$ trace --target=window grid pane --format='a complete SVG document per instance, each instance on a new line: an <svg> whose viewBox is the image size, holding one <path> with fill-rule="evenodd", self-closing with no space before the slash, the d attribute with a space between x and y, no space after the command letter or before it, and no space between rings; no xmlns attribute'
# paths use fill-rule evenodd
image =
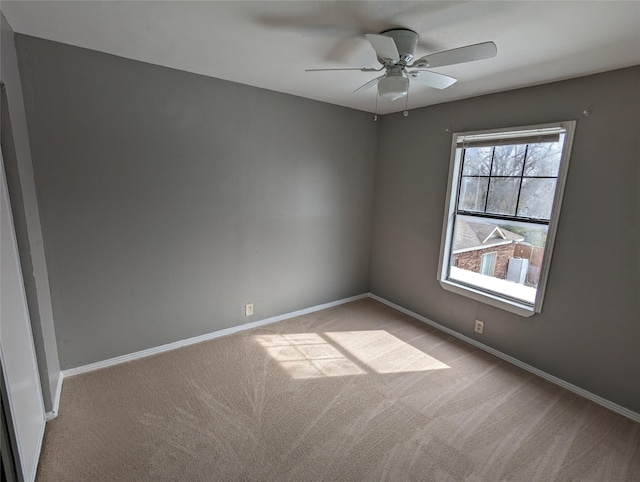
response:
<svg viewBox="0 0 640 482"><path fill-rule="evenodd" d="M516 214L518 197L519 196L521 178L491 178L491 182L489 187L487 203L485 213L508 215L512 216Z"/></svg>
<svg viewBox="0 0 640 482"><path fill-rule="evenodd" d="M461 180L459 200L458 201L458 209L466 211L485 212L489 178L473 177L471 178L464 178Z"/></svg>
<svg viewBox="0 0 640 482"><path fill-rule="evenodd" d="M524 168L524 175L528 177L557 177L558 175L561 157L561 150L560 143L556 142L544 143L533 144L528 151Z"/></svg>
<svg viewBox="0 0 640 482"><path fill-rule="evenodd" d="M464 156L462 174L464 176L488 176L490 173L491 160L493 153L493 147L481 147L479 148L466 148L464 151Z"/></svg>
<svg viewBox="0 0 640 482"><path fill-rule="evenodd" d="M504 146L496 146L494 149L494 160L492 167L491 176L510 177L520 177L522 174L525 155L528 145L506 145Z"/></svg>
<svg viewBox="0 0 640 482"><path fill-rule="evenodd" d="M556 178L527 178L522 180L521 199L518 208L517 215L524 217L533 217L543 219L550 219L553 203L556 184Z"/></svg>
<svg viewBox="0 0 640 482"><path fill-rule="evenodd" d="M551 189L555 189L561 154L561 144L557 142L543 142L534 144L520 144L462 148L463 152L459 194L457 206L457 212L492 214L514 218L549 220L551 212L553 195L549 195Z"/></svg>

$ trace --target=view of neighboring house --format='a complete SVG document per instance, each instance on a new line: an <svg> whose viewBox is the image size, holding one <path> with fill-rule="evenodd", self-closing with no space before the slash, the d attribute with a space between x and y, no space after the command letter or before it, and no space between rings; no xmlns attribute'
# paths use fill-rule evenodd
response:
<svg viewBox="0 0 640 482"><path fill-rule="evenodd" d="M452 259L452 265L461 269L501 279L509 279L534 286L537 285L537 276L542 259L543 248L536 248L525 242L525 237L494 224L485 222L475 222L459 217L455 223ZM524 271L521 277L514 274L520 265ZM528 260L524 265L517 263L520 259ZM511 274L508 273L511 260Z"/></svg>

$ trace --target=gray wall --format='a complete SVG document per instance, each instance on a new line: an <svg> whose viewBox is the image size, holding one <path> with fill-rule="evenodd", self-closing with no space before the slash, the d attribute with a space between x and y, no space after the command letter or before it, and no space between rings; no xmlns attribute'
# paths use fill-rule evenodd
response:
<svg viewBox="0 0 640 482"><path fill-rule="evenodd" d="M66 369L355 295L368 291L375 165L378 127L369 114L24 36L17 36L22 82L28 104L28 121L61 364ZM244 317L244 304L255 303L255 316Z"/></svg>
<svg viewBox="0 0 640 482"><path fill-rule="evenodd" d="M406 119L400 115L384 116L382 123L375 198L371 291L378 295L636 412L640 412L640 214L640 66L598 75L438 105L414 111ZM523 125L577 119L575 139L543 312L526 319L443 290L436 279L450 154L452 132ZM472 329L475 318L485 321L485 335L475 335ZM587 118L581 114L586 108L591 112Z"/></svg>
<svg viewBox="0 0 640 482"><path fill-rule="evenodd" d="M393 114L374 124L368 114L18 35L22 80L27 106L35 174L62 366L68 368L244 323L243 304L255 302L257 320L370 290L472 338L475 318L487 322L481 342L640 413L640 279L639 67L414 110L408 118ZM436 279L452 132L569 120L579 120L543 314L525 319L442 290Z"/></svg>
<svg viewBox="0 0 640 482"><path fill-rule="evenodd" d="M34 182L32 162L22 90L14 40L14 33L4 16L1 14L1 35L0 71L3 84L1 138L3 157L11 202L25 288L44 401L45 410L49 412L54 409L54 398L61 376L52 311L48 273L43 246L43 240L38 206Z"/></svg>

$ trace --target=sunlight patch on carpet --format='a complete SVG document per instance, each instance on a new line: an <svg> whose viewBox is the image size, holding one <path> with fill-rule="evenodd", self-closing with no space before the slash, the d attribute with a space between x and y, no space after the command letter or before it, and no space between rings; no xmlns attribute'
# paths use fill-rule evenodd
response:
<svg viewBox="0 0 640 482"><path fill-rule="evenodd" d="M442 369L450 367L383 330L337 332L260 335L253 337L266 351L291 377L298 379L361 375L368 373L400 373Z"/></svg>
<svg viewBox="0 0 640 482"><path fill-rule="evenodd" d="M383 330L370 330L368 331L350 331L326 333L327 336L346 351L377 373L395 373L434 370L450 368L449 366Z"/></svg>
<svg viewBox="0 0 640 482"><path fill-rule="evenodd" d="M363 369L348 358L319 334L311 333L303 333L299 334L263 335L254 337L265 349L270 356L275 360L294 378L312 378L357 375L366 373Z"/></svg>

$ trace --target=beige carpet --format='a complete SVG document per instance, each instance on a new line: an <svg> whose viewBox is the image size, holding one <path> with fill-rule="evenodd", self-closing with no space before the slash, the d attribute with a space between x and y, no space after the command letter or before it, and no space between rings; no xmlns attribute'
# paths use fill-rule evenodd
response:
<svg viewBox="0 0 640 482"><path fill-rule="evenodd" d="M640 481L640 425L371 300L367 299L129 363L65 379L59 417L48 424L38 473L38 482L115 481L409 481Z"/></svg>

